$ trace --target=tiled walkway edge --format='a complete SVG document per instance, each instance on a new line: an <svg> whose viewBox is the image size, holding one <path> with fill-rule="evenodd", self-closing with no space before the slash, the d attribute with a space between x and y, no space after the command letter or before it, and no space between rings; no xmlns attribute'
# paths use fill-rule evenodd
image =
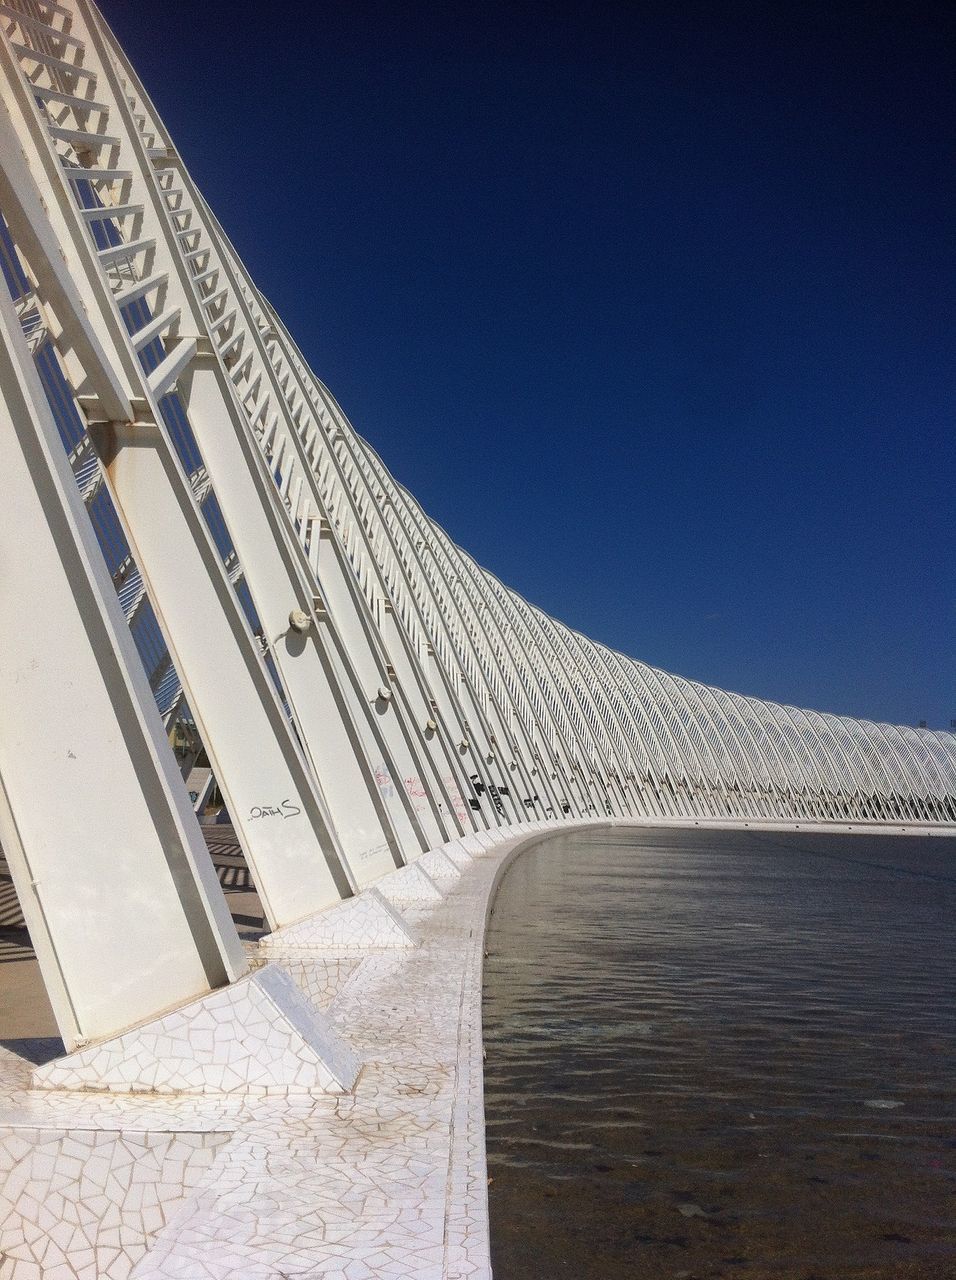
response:
<svg viewBox="0 0 956 1280"><path fill-rule="evenodd" d="M375 889L266 940L260 960L279 969L361 1067L354 1092L326 1092L292 1083L285 1091L164 1094L93 1093L31 1088L30 1066L0 1048L0 1280L372 1280L381 1276L415 1280L490 1279L482 1072L481 999L485 929L498 881L516 855L537 841L576 827L639 826L595 821L503 829L495 839L457 841L382 880ZM791 829L802 824L700 822L701 826ZM866 831L864 823L835 829Z"/></svg>
<svg viewBox="0 0 956 1280"><path fill-rule="evenodd" d="M319 1276L333 1279L490 1277L482 1083L481 998L485 924L498 878L512 857L543 834L531 824L501 832L495 842L458 841L391 876L357 899L265 940L261 959L290 977L304 997L363 1064L353 1093L301 1089L168 1096L31 1089L28 1064L2 1057L0 1082L6 1083L0 1119L0 1280L266 1280ZM186 1157L173 1164L170 1148Z"/></svg>

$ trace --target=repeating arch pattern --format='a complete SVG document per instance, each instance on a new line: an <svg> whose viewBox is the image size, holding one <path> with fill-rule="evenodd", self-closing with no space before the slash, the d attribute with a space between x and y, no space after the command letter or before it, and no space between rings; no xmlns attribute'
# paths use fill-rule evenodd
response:
<svg viewBox="0 0 956 1280"><path fill-rule="evenodd" d="M286 537L308 573L318 617L326 610L342 643L334 680L359 690L368 673L393 682L396 714L406 715L405 749L396 730L362 731L361 766L384 794L404 771L407 791L381 819L393 834L424 843L464 825L530 816L645 815L951 822L956 820L956 738L950 733L889 726L774 704L683 679L614 651L546 615L481 567L432 520L352 426L256 286L193 181L147 94L93 4L22 0L2 6L8 103L22 112L70 195L57 228L92 253L122 324L125 357L158 403L181 466L289 716L304 740L279 653L260 623L261 599L219 501L220 478L189 426L193 407L184 381L196 360L214 360L225 374L235 430L269 482ZM26 340L31 344L72 466L166 723L193 724L178 674L134 556L111 513L82 412L87 380L67 335L40 303L42 247L3 224L0 255ZM337 598L331 582L340 565L349 578ZM112 98L97 99L98 85L117 85Z"/></svg>

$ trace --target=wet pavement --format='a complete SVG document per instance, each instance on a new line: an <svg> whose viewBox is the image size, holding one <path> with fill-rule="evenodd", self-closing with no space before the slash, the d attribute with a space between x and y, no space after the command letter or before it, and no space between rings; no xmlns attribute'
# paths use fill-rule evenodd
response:
<svg viewBox="0 0 956 1280"><path fill-rule="evenodd" d="M496 1280L745 1277L749 1280L953 1280L956 1268L956 841L934 837L663 831L561 837L520 856L501 885L488 934L484 1000L485 1078L492 1258Z"/></svg>

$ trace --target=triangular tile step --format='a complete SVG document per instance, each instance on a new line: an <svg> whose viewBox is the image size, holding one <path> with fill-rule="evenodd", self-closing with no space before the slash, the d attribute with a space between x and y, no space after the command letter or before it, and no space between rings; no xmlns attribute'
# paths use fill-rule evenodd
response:
<svg viewBox="0 0 956 1280"><path fill-rule="evenodd" d="M461 870L474 862L475 855L464 848L461 839L456 839L441 846L439 851L447 857Z"/></svg>
<svg viewBox="0 0 956 1280"><path fill-rule="evenodd" d="M322 1092L339 1094L351 1092L362 1065L358 1056L336 1032L327 1018L306 1001L289 975L270 964L237 981L111 1039L81 1049L34 1069L33 1082L35 1088L120 1093L185 1094Z"/></svg>
<svg viewBox="0 0 956 1280"><path fill-rule="evenodd" d="M467 853L473 856L479 856L487 852L489 847L487 843L479 838L477 833L473 833L462 838L460 842L461 848Z"/></svg>
<svg viewBox="0 0 956 1280"><path fill-rule="evenodd" d="M399 912L374 888L368 888L358 895L291 925L285 926L262 938L259 943L259 951L266 956L314 950L359 951L387 950L416 946L416 941Z"/></svg>
<svg viewBox="0 0 956 1280"><path fill-rule="evenodd" d="M414 865L422 868L434 881L449 880L457 880L461 874L461 869L449 855L441 848L428 851L421 855L416 861Z"/></svg>
<svg viewBox="0 0 956 1280"><path fill-rule="evenodd" d="M444 895L434 880L421 865L419 860L387 875L376 882L375 888L385 899L394 904L413 903L426 903L440 901Z"/></svg>

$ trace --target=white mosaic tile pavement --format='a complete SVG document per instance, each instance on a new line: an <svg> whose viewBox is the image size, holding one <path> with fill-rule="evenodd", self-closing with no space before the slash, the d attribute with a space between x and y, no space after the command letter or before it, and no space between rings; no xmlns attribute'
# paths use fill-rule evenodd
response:
<svg viewBox="0 0 956 1280"><path fill-rule="evenodd" d="M171 1095L29 1090L29 1066L0 1051L0 1194L7 1224L0 1228L0 1280L267 1280L373 1280L462 1280L489 1277L480 1018L484 923L495 876L524 839L500 833L491 857L483 841L467 854L453 841L395 877L407 898L399 913L376 888L280 934L262 949L272 962L220 995L248 1023L239 1042L253 1058L276 1029L252 992L283 991L287 1018L290 991L361 1070L350 1094L300 1089L294 1076L287 1095L213 1092ZM190 1008L194 1051L197 1010L208 998L175 1014L110 1043L36 1070L47 1082L80 1082L75 1059L113 1089L122 1083L122 1064L131 1052L144 1082L147 1035L168 1037L154 1082L211 1084L211 1078L193 1063L187 1069L167 1041L181 1031ZM286 1050L301 1064L302 1044ZM348 1073L338 1060L337 1086Z"/></svg>
<svg viewBox="0 0 956 1280"><path fill-rule="evenodd" d="M81 1280L126 1280L138 1258L146 1253L151 1239L168 1223L207 1172L222 1147L232 1138L229 1132L161 1132L153 1133L17 1128L0 1129L0 1280L39 1280L60 1275Z"/></svg>
<svg viewBox="0 0 956 1280"><path fill-rule="evenodd" d="M217 1165L216 1174L135 1268L134 1280L157 1280L161 1277L218 1280L230 1277L393 1277L447 1280L490 1277L488 1240L481 1046L481 966L486 915L493 886L508 857L527 841L504 834L492 857L476 857L446 889L445 899L418 906L415 916L419 945L412 949L371 952L349 976L330 1007L331 1022L346 1035L365 1064L354 1094L321 1103L311 1115L286 1120L278 1131L265 1123L233 1142Z"/></svg>
<svg viewBox="0 0 956 1280"><path fill-rule="evenodd" d="M421 864L420 859L387 875L375 883L375 888L386 900L399 907L404 903L436 902L442 898L442 892L435 881Z"/></svg>
<svg viewBox="0 0 956 1280"><path fill-rule="evenodd" d="M489 846L483 841L478 838L477 834L473 834L463 837L459 843L462 850L473 857L482 855L487 852Z"/></svg>
<svg viewBox="0 0 956 1280"><path fill-rule="evenodd" d="M438 848L425 853L416 861L415 865L422 868L435 882L458 879L461 873L459 867L444 849Z"/></svg>
<svg viewBox="0 0 956 1280"><path fill-rule="evenodd" d="M293 1079L286 1094L212 1091L179 1095L77 1092L30 1089L30 1066L0 1047L0 1280L400 1280L490 1280L482 1075L481 994L485 925L494 890L511 857L541 836L536 823L495 833L493 844L469 836L442 847L455 874L440 874L441 860L428 854L422 868L445 896L408 901L399 912L375 889L276 935L263 950L272 962L245 981L258 995L226 990L229 1017L204 1027L215 1052L215 1027L228 1024L242 1047L239 1080L257 1079L250 1062L285 1034L285 1048L268 1068ZM351 1093L301 1087L302 1046L317 1025L336 1047L323 1067L340 1089L357 1062L364 1064ZM183 1067L184 1009L170 1017L183 1042L152 1044L168 1082L217 1083L192 1059ZM147 1028L138 1028L132 1045L144 1079ZM116 1063L100 1059L98 1066L117 1084ZM63 1067L39 1068L48 1080L65 1077ZM584 822L562 823L561 828L622 824Z"/></svg>
<svg viewBox="0 0 956 1280"><path fill-rule="evenodd" d="M361 1064L351 1047L332 1028L323 1014L305 999L291 977L278 966L267 966L182 1008L103 1043L95 1044L36 1068L32 1076L35 1088L118 1092L191 1093L320 1091L341 1093L352 1088Z"/></svg>
<svg viewBox="0 0 956 1280"><path fill-rule="evenodd" d="M455 840L441 846L440 851L460 868L463 868L471 863L476 855L472 852L465 849L461 840Z"/></svg>
<svg viewBox="0 0 956 1280"><path fill-rule="evenodd" d="M276 963L290 975L304 996L317 1008L324 1011L330 1007L339 992L363 962L363 957L356 953L327 955L321 952L310 953L303 950L276 955Z"/></svg>
<svg viewBox="0 0 956 1280"><path fill-rule="evenodd" d="M415 941L403 917L376 888L369 888L359 895L295 924L284 927L260 940L259 947L263 954L272 955L304 950L326 950L364 953L370 950L414 947Z"/></svg>

